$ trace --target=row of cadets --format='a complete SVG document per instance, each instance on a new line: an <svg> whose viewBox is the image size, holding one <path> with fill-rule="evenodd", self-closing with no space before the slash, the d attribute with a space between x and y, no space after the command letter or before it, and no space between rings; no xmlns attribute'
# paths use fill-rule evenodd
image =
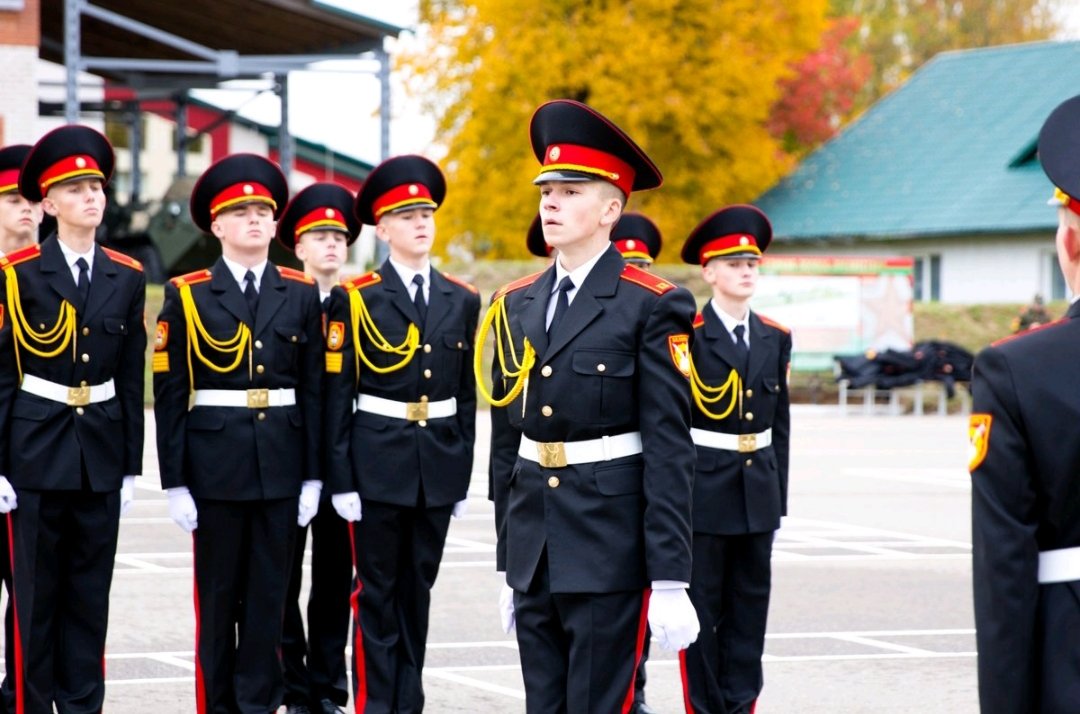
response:
<svg viewBox="0 0 1080 714"><path fill-rule="evenodd" d="M720 210L703 220L687 238L681 253L683 261L699 265L713 295L695 321L690 358L690 386L694 403L691 435L698 452L693 494L693 566L689 592L701 625L701 635L679 659L688 711L697 714L752 714L764 682L761 665L771 585L771 553L774 536L787 509L790 403L787 379L792 349L791 331L750 309L749 303L756 287L761 259L771 240L772 230L766 215L752 206L733 205Z"/></svg>
<svg viewBox="0 0 1080 714"><path fill-rule="evenodd" d="M680 651L697 637L698 622L687 594L691 568L690 500L695 456L690 436L690 394L675 346L687 344L695 310L691 294L654 275L627 265L609 238L630 192L658 187L663 179L654 164L624 132L588 106L562 99L539 107L530 127L533 149L541 163L539 208L545 241L559 252L549 269L505 286L496 295L480 329L478 345L492 329L496 337L494 395L482 390L493 405L492 464L498 538L497 563L507 580L500 604L504 627L517 629L528 711L627 712L633 706L634 682L648 621L663 647ZM514 462L509 473L499 465Z"/></svg>
<svg viewBox="0 0 1080 714"><path fill-rule="evenodd" d="M322 485L320 443L323 341L319 291L314 278L268 262L269 245L288 196L286 180L276 165L257 155L235 154L212 165L196 182L189 205L195 225L221 240L222 256L212 267L167 282L155 338L153 369L159 464L172 518L193 536L195 585L197 710L201 712L274 712L283 701L284 687L279 648L297 524L306 525L316 513Z"/></svg>
<svg viewBox="0 0 1080 714"><path fill-rule="evenodd" d="M104 697L104 657L109 599L120 517L132 503L135 477L141 473L144 429L143 405L146 334L144 325L145 279L140 264L122 254L99 247L94 239L105 209L104 187L113 172L114 152L105 137L88 127L68 125L48 133L25 155L17 179L19 195L57 219L57 230L38 246L33 240L39 215L4 192L5 214L13 204L19 213L19 239L30 244L0 258L0 500L0 512L8 513L6 526L12 563L16 639L5 655L11 675L4 688L8 710L36 714L57 711L101 711ZM0 183L7 189L13 179L11 164L5 164Z"/></svg>
<svg viewBox="0 0 1080 714"><path fill-rule="evenodd" d="M308 526L298 525L287 595L281 651L284 668L284 702L287 714L337 714L348 701L346 661L350 609L349 604L353 571L348 524L336 514L330 504L330 489L324 488L319 496L317 512ZM331 183L315 183L298 192L290 201L277 224L277 240L303 263L305 273L315 280L319 289L325 339L330 290L341 280L340 273L348 248L358 237L361 225L354 212L354 196L344 187ZM307 631L305 635L300 597L304 551L309 527L311 534L310 590L306 610ZM323 449L323 474L328 473ZM309 491L306 497L313 498L317 495Z"/></svg>
<svg viewBox="0 0 1080 714"><path fill-rule="evenodd" d="M400 156L384 161L369 174L356 199L356 212L361 222L375 226L377 237L389 246L389 257L378 270L347 281L332 290L326 341L326 421L329 479L334 509L350 523L357 580L353 598L353 687L356 712L422 712L425 699L421 680L429 621L430 593L438 572L451 516L464 514L473 458L476 401L472 362L480 299L476 289L432 268L429 258L436 235L434 213L445 197L445 178L434 164L420 156Z"/></svg>

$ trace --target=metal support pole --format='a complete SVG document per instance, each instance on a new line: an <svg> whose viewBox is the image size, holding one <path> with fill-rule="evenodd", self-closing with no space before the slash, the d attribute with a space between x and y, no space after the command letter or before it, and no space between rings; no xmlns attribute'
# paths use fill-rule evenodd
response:
<svg viewBox="0 0 1080 714"><path fill-rule="evenodd" d="M175 115L176 129L177 162L176 173L177 178L181 178L187 176L186 163L186 157L188 141L187 132L187 91L178 93L176 100L176 111Z"/></svg>
<svg viewBox="0 0 1080 714"><path fill-rule="evenodd" d="M83 0L64 0L64 58L66 73L65 121L70 124L77 123L79 115L78 78L81 62L81 9Z"/></svg>
<svg viewBox="0 0 1080 714"><path fill-rule="evenodd" d="M383 46L373 52L379 63L378 76L380 87L380 160L384 161L390 157L391 88L390 83L390 56ZM389 249L387 243L377 240L375 244L375 262L380 265L388 257Z"/></svg>
<svg viewBox="0 0 1080 714"><path fill-rule="evenodd" d="M276 75L277 85L277 92L280 98L281 118L279 129L279 164L288 182L291 178L294 162L294 153L291 133L289 126L289 107L288 72Z"/></svg>
<svg viewBox="0 0 1080 714"><path fill-rule="evenodd" d="M141 161L142 127L140 107L137 101L128 102L125 117L129 123L129 132L131 167L131 184L128 202L129 207L133 207L138 204L141 192Z"/></svg>

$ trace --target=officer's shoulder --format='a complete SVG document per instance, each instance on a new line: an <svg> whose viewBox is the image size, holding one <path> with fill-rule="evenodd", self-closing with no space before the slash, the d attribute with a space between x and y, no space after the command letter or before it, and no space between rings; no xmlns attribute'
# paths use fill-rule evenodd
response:
<svg viewBox="0 0 1080 714"><path fill-rule="evenodd" d="M442 273L443 277L452 283L464 288L470 292L475 294L479 293L478 289L473 285L455 276L448 273Z"/></svg>
<svg viewBox="0 0 1080 714"><path fill-rule="evenodd" d="M1070 321L1069 318L1060 318L1060 319L1030 328L1022 332L1004 337L992 343L991 347L999 347L1007 345L1022 345L1029 338L1038 335L1046 336L1048 334L1052 334L1053 330L1066 324Z"/></svg>
<svg viewBox="0 0 1080 714"><path fill-rule="evenodd" d="M3 256L0 260L0 270L32 260L40 256L40 246L35 244Z"/></svg>
<svg viewBox="0 0 1080 714"><path fill-rule="evenodd" d="M693 323L693 328L697 329L702 327L704 324L704 318L702 313L698 312L695 316Z"/></svg>
<svg viewBox="0 0 1080 714"><path fill-rule="evenodd" d="M657 295L662 295L678 288L675 284L655 274L632 265L627 264L624 268L620 276L621 279L645 289Z"/></svg>
<svg viewBox="0 0 1080 714"><path fill-rule="evenodd" d="M759 313L755 313L762 322L765 325L786 334L790 334L790 328L779 323L766 316Z"/></svg>
<svg viewBox="0 0 1080 714"><path fill-rule="evenodd" d="M128 255L106 247L102 247L103 252L111 259L115 262L119 264L139 272L143 272L143 267L140 261Z"/></svg>
<svg viewBox="0 0 1080 714"><path fill-rule="evenodd" d="M375 271L368 272L342 281L339 285L347 292L362 289L378 283L382 280L381 275Z"/></svg>
<svg viewBox="0 0 1080 714"><path fill-rule="evenodd" d="M174 287L179 288L188 285L194 285L209 281L212 276L210 269L202 269L183 275L172 278L170 282Z"/></svg>
<svg viewBox="0 0 1080 714"><path fill-rule="evenodd" d="M545 271L540 271L533 274L528 275L513 281L504 285L498 289L492 298L493 301L511 293L529 286L535 282Z"/></svg>
<svg viewBox="0 0 1080 714"><path fill-rule="evenodd" d="M282 278L310 285L315 283L315 279L311 276L301 271L289 267L281 266L277 267Z"/></svg>

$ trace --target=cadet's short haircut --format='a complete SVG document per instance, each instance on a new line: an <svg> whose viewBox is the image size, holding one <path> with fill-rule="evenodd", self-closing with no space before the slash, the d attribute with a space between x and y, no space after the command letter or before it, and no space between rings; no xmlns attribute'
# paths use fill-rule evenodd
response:
<svg viewBox="0 0 1080 714"><path fill-rule="evenodd" d="M627 200L627 195L620 189L612 183L605 181L596 181L600 186L600 196L606 200L614 198L619 200L621 209L625 208Z"/></svg>

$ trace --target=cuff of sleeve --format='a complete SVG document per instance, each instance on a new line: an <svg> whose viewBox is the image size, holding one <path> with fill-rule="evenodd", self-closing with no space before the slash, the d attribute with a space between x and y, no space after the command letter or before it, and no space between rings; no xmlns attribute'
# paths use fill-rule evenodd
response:
<svg viewBox="0 0 1080 714"><path fill-rule="evenodd" d="M688 589L689 583L679 581L663 580L659 580L657 581L652 581L651 586L651 590L663 590Z"/></svg>
<svg viewBox="0 0 1080 714"><path fill-rule="evenodd" d="M189 489L185 486L179 486L166 489L166 493L169 495L180 494L188 494L190 493Z"/></svg>

